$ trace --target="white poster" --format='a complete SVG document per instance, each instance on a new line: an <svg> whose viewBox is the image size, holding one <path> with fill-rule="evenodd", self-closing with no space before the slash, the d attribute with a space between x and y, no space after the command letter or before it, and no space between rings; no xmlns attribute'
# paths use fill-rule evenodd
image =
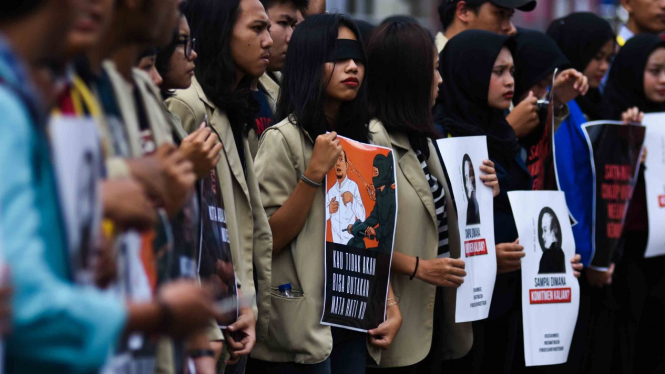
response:
<svg viewBox="0 0 665 374"><path fill-rule="evenodd" d="M665 230L660 230L665 224L665 113L646 114L642 123L646 126L645 149L647 153L645 164L645 172L644 172L647 201L647 209L649 229L648 240L645 257L652 257L665 255Z"/></svg>
<svg viewBox="0 0 665 374"><path fill-rule="evenodd" d="M579 284L570 261L575 256L575 244L564 193L559 191L513 191L508 193L519 236L520 244L524 246L525 257L521 259L522 289L522 304L525 360L526 366L554 365L566 362L576 323L579 306Z"/></svg>
<svg viewBox="0 0 665 374"><path fill-rule="evenodd" d="M101 150L100 140L97 130L97 126L94 119L63 115L51 116L49 127L49 132L62 207L70 251L70 259L74 272L76 281L85 285L91 285L93 281L93 275L91 270L92 256L92 251L96 243L102 215L100 185L102 169Z"/></svg>
<svg viewBox="0 0 665 374"><path fill-rule="evenodd" d="M457 290L456 303L456 322L468 322L484 319L488 317L497 270L494 233L493 202L492 188L485 186L480 179L481 172L479 168L488 157L486 136L468 137L449 138L437 140L437 146L442 163L446 170L449 185L457 212L460 248L451 250L452 256L464 260L466 275L464 282Z"/></svg>

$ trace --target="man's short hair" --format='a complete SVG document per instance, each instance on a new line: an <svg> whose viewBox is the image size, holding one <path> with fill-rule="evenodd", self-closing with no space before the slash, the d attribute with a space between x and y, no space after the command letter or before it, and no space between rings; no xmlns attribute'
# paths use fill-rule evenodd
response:
<svg viewBox="0 0 665 374"><path fill-rule="evenodd" d="M344 158L346 164L347 162L347 165L349 161L348 160L348 155L345 150L342 150L343 155L344 153Z"/></svg>
<svg viewBox="0 0 665 374"><path fill-rule="evenodd" d="M490 0L471 0L473 1L465 0L442 0L438 8L441 23L444 31L451 25L454 19L456 13L457 5L460 1L465 1L465 7L470 10L477 14L478 14L480 7Z"/></svg>
<svg viewBox="0 0 665 374"><path fill-rule="evenodd" d="M276 4L293 3L298 10L302 12L307 10L309 6L309 0L260 0L260 1L263 5L266 11L267 12L269 8L270 8Z"/></svg>

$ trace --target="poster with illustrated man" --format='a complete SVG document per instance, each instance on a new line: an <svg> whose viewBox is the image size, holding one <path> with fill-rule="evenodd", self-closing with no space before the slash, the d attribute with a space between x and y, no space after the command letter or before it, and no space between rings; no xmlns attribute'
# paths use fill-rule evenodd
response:
<svg viewBox="0 0 665 374"><path fill-rule="evenodd" d="M646 114L642 122L646 128L646 134L644 146L646 154L644 166L645 166L644 174L649 233L645 255L646 258L665 255L665 230L659 230L655 228L665 227L665 113L654 113L650 114Z"/></svg>
<svg viewBox="0 0 665 374"><path fill-rule="evenodd" d="M519 236L520 244L524 246L525 257L521 258L522 302L525 360L526 366L552 365L566 363L579 311L579 284L570 261L575 256L575 244L564 193L559 191L512 191L508 194Z"/></svg>
<svg viewBox="0 0 665 374"><path fill-rule="evenodd" d="M480 320L488 317L497 270L494 234L493 201L492 188L484 185L480 179L480 166L488 157L486 136L469 137L449 138L437 140L436 146L444 168L457 214L460 248L450 248L450 253L441 255L447 255L464 260L467 274L462 285L456 291L456 308L455 321L459 323Z"/></svg>
<svg viewBox="0 0 665 374"><path fill-rule="evenodd" d="M397 189L392 149L361 143L338 136L343 150L333 168L326 176L325 189L326 232L325 237L325 302L321 323L363 332L378 327L385 319L385 310L397 212Z"/></svg>

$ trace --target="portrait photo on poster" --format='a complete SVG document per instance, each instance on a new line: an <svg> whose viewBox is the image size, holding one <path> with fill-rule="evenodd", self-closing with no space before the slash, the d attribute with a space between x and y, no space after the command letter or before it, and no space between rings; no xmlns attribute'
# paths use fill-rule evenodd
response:
<svg viewBox="0 0 665 374"><path fill-rule="evenodd" d="M467 202L466 225L473 225L480 224L480 213L478 203L476 196L476 177L472 161L469 155L465 154L463 158L462 168L463 172L464 189Z"/></svg>
<svg viewBox="0 0 665 374"><path fill-rule="evenodd" d="M554 211L549 207L545 207L540 212L538 219L538 234L539 242L542 253L539 269L539 274L560 273L565 273L565 255L561 247L563 242L561 225Z"/></svg>
<svg viewBox="0 0 665 374"><path fill-rule="evenodd" d="M387 295L397 211L397 190L393 154L391 149L361 143L339 136L342 151L335 164L325 179L325 211L326 215L325 252L325 302L321 323L364 332L379 325L385 318L385 303Z"/></svg>
<svg viewBox="0 0 665 374"><path fill-rule="evenodd" d="M494 234L493 199L492 189L479 180L483 172L479 169L485 160L489 160L487 144L487 138L483 136L470 136L439 139L435 144L444 173L447 187L446 191L447 205L447 216L456 222L457 230L450 231L450 246L449 257L463 259L467 275L462 285L456 289L455 319L457 323L475 321L488 318L497 271Z"/></svg>
<svg viewBox="0 0 665 374"><path fill-rule="evenodd" d="M575 254L576 248L564 193L559 191L509 191L508 195L519 237L519 242L524 248L524 256L521 260L521 302L525 361L526 366L534 366L560 364L567 362L579 309L579 283L573 272L571 260Z"/></svg>

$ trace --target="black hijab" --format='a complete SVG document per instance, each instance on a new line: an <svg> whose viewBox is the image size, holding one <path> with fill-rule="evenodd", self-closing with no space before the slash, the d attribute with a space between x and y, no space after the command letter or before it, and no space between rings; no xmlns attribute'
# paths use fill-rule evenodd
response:
<svg viewBox="0 0 665 374"><path fill-rule="evenodd" d="M539 31L524 29L520 28L515 38L516 47L513 55L515 66L515 93L513 102L516 106L534 86L554 72L556 68L562 69L570 66L570 62L560 50L554 41L545 34Z"/></svg>
<svg viewBox="0 0 665 374"><path fill-rule="evenodd" d="M583 73L591 61L609 40L615 40L615 34L610 24L602 18L592 13L584 12L578 12L553 21L546 32L557 44L566 57L571 61L572 67ZM602 102L602 97L599 88L590 88L585 96L579 96L576 100L582 111L591 120L597 120L603 118L600 109Z"/></svg>
<svg viewBox="0 0 665 374"><path fill-rule="evenodd" d="M483 30L467 30L457 35L448 42L441 55L440 70L443 81L441 92L445 107L444 119L442 124L445 130L453 136L487 136L489 156L498 161L507 163L515 157L519 148L514 131L505 119L504 111L492 108L488 105L488 96L491 76L495 61L503 46L514 51L514 39Z"/></svg>
<svg viewBox="0 0 665 374"><path fill-rule="evenodd" d="M658 36L650 34L640 34L630 39L622 48L615 58L609 74L602 107L602 113L605 118L617 120L621 120L621 114L628 109L635 106L645 113L665 111L665 103L656 103L647 99L644 90L644 71L650 55L659 47L665 47L665 42Z"/></svg>

